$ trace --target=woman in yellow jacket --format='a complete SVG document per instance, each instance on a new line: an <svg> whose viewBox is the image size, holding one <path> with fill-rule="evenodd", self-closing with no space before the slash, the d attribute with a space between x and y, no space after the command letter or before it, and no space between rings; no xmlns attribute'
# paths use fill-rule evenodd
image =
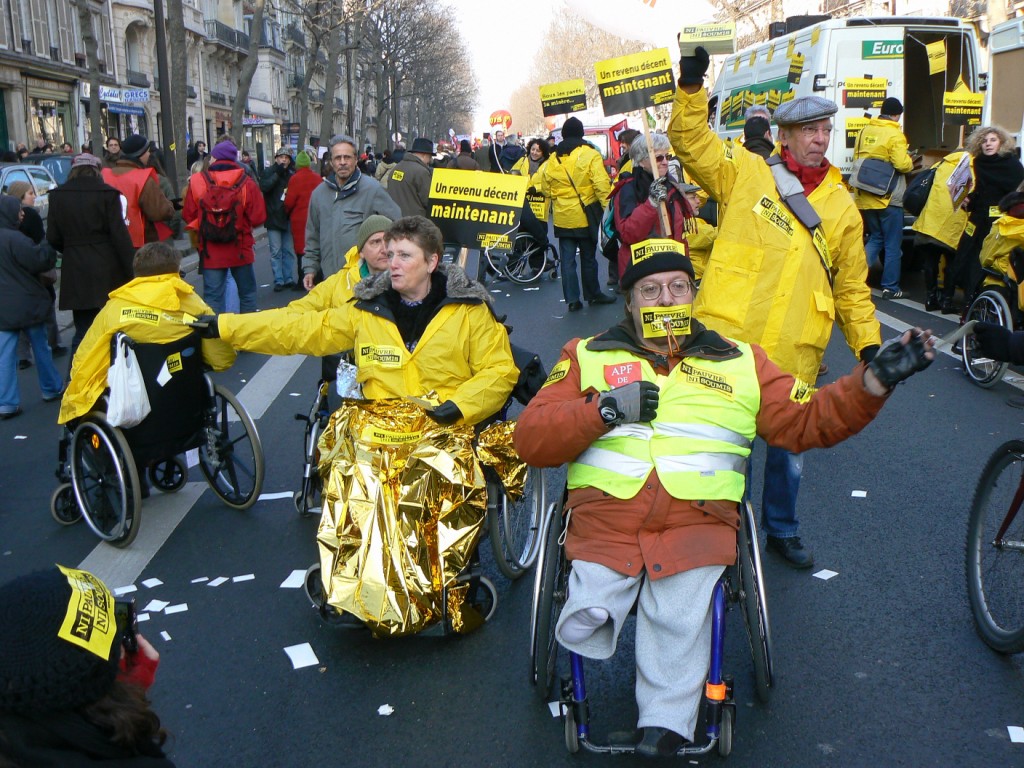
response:
<svg viewBox="0 0 1024 768"><path fill-rule="evenodd" d="M962 207L955 208L947 187L948 180L964 156L970 157L964 150L948 154L934 166L935 174L928 197L919 217L913 223L912 228L916 233L914 241L915 252L922 258L926 291L926 310L933 311L940 308L940 298L938 284L938 271L941 258L946 257L945 284L951 281L950 271L956 250L968 224L968 212ZM973 171L968 189L973 188Z"/></svg>
<svg viewBox="0 0 1024 768"><path fill-rule="evenodd" d="M615 297L603 293L600 287L596 257L596 234L592 234L584 208L595 201L605 206L611 190L611 184L600 154L583 140L583 126L579 119L572 117L565 121L562 130L563 141L556 146L554 153L533 177L531 184L554 202L554 231L559 240L560 268L563 294L569 312L579 311L582 307L580 278L582 281L582 298L592 304L609 304L615 302ZM576 257L578 250L580 258L580 270L577 274Z"/></svg>
<svg viewBox="0 0 1024 768"><path fill-rule="evenodd" d="M358 375L364 397L371 400L424 395L434 390L441 403L431 414L440 423L476 424L496 413L505 404L518 377L506 330L495 318L487 291L458 267L439 265L443 244L439 229L424 217L408 217L396 221L387 234L390 271L367 278L354 286L354 300L316 312L295 312L285 308L246 315L220 315L213 331L237 348L271 354L305 354L323 356L354 348Z"/></svg>
<svg viewBox="0 0 1024 768"><path fill-rule="evenodd" d="M1024 183L1019 188L1002 199L998 207L1003 214L995 223L983 243L980 255L981 264L983 268L994 270L1008 276L1018 284L1017 306L1024 309L1024 269L1020 272L1013 266L1016 261L1018 268L1024 260ZM1020 257L1011 260L1011 254L1015 249L1020 250Z"/></svg>
<svg viewBox="0 0 1024 768"><path fill-rule="evenodd" d="M163 242L152 242L141 247L133 258L135 279L114 290L85 335L73 359L70 382L62 400L58 423L63 424L86 414L92 409L106 388L111 355L111 339L120 330L139 343L163 343L176 341L193 332L188 323L213 311L179 275L181 253ZM236 354L229 343L215 339L203 339L202 344L203 361L217 371L225 370L233 364Z"/></svg>

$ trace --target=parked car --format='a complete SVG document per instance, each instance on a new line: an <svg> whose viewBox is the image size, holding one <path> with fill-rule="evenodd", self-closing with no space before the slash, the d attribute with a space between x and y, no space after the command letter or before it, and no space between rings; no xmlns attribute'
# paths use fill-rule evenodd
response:
<svg viewBox="0 0 1024 768"><path fill-rule="evenodd" d="M39 154L37 155L30 155L25 158L23 162L27 164L40 165L48 170L59 186L67 180L75 154Z"/></svg>
<svg viewBox="0 0 1024 768"><path fill-rule="evenodd" d="M0 193L6 194L11 184L17 181L28 182L34 186L37 194L35 205L42 219L46 221L48 214L49 200L48 195L49 191L58 185L51 173L43 166L31 164L0 163Z"/></svg>

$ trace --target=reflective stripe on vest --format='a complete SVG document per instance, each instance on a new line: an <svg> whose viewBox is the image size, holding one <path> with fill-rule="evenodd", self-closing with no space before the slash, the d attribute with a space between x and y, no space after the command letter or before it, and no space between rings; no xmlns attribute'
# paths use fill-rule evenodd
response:
<svg viewBox="0 0 1024 768"><path fill-rule="evenodd" d="M582 392L592 387L602 392L612 388L605 380L605 372L630 363L639 364L643 379L659 384L660 394L657 418L651 423L619 425L600 438L569 465L568 482L570 488L595 487L617 498L632 498L642 487L652 469L657 471L660 482L674 498L740 501L744 490L746 462L756 430L756 416L760 406L760 390L750 345L738 344L743 354L734 360L712 361L688 357L667 376L657 376L648 362L626 351L587 351L585 339L577 346Z"/></svg>
<svg viewBox="0 0 1024 768"><path fill-rule="evenodd" d="M134 248L138 248L145 244L145 225L146 221L139 205L139 198L146 183L151 177L156 180L156 172L150 168L143 168L133 169L121 174L116 174L112 168L105 168L102 172L104 182L118 190L125 199L127 206L125 213L125 219Z"/></svg>

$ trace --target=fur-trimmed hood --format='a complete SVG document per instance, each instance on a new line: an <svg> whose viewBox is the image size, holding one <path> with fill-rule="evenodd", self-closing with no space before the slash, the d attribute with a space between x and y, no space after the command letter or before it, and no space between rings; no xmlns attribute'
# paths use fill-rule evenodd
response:
<svg viewBox="0 0 1024 768"><path fill-rule="evenodd" d="M467 300L489 304L492 300L490 295L484 287L478 282L470 279L463 269L456 265L438 264L438 271L446 277L446 289L447 299L451 301L463 301ZM354 286L353 293L358 300L371 300L378 297L391 287L391 279L390 270L365 278Z"/></svg>

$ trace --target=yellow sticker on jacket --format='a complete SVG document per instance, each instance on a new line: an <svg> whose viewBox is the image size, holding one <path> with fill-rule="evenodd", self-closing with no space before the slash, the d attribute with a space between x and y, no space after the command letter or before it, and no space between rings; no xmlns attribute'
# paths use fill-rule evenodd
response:
<svg viewBox="0 0 1024 768"><path fill-rule="evenodd" d="M678 369L685 377L687 383L710 389L723 395L731 400L734 396L734 387L730 377L718 372L711 371L691 365L684 360L680 364Z"/></svg>
<svg viewBox="0 0 1024 768"><path fill-rule="evenodd" d="M400 445L419 442L422 437L423 431L419 430L411 432L399 432L368 425L361 431L360 438L362 441L382 445Z"/></svg>
<svg viewBox="0 0 1024 768"><path fill-rule="evenodd" d="M753 212L778 229L789 237L792 237L795 231L792 218L779 203L765 195L754 205Z"/></svg>
<svg viewBox="0 0 1024 768"><path fill-rule="evenodd" d="M182 370L182 359L180 353L174 353L167 358L166 365L168 372L172 374Z"/></svg>
<svg viewBox="0 0 1024 768"><path fill-rule="evenodd" d="M399 170L394 170L392 174L392 180L397 181L402 181L404 178L404 172Z"/></svg>
<svg viewBox="0 0 1024 768"><path fill-rule="evenodd" d="M976 230L976 226L972 222L968 222L965 227L965 232L969 237L973 237Z"/></svg>
<svg viewBox="0 0 1024 768"><path fill-rule="evenodd" d="M817 388L798 378L795 378L789 397L792 402L803 404L809 402Z"/></svg>
<svg viewBox="0 0 1024 768"><path fill-rule="evenodd" d="M545 381L542 388L555 383L565 378L571 366L571 361L567 359L560 361L553 367Z"/></svg>
<svg viewBox="0 0 1024 768"><path fill-rule="evenodd" d="M377 366L385 368L400 368L402 364L402 353L401 348L396 346L364 344L358 348L357 367L372 366Z"/></svg>
<svg viewBox="0 0 1024 768"><path fill-rule="evenodd" d="M990 206L989 211L989 217L995 219L1002 217L1002 212L998 206Z"/></svg>
<svg viewBox="0 0 1024 768"><path fill-rule="evenodd" d="M122 307L120 314L121 323L136 322L151 325L159 325L161 321L161 316L159 311L145 307Z"/></svg>
<svg viewBox="0 0 1024 768"><path fill-rule="evenodd" d="M65 575L71 588L71 595L63 622L58 631L58 637L82 648L105 660L109 659L111 649L116 637L116 622L114 614L114 598L106 586L91 573L58 565L59 570Z"/></svg>
<svg viewBox="0 0 1024 768"><path fill-rule="evenodd" d="M642 335L646 338L664 338L668 336L667 326L671 327L673 335L686 335L690 333L692 304L686 304L667 307L645 307L640 310L642 330Z"/></svg>

